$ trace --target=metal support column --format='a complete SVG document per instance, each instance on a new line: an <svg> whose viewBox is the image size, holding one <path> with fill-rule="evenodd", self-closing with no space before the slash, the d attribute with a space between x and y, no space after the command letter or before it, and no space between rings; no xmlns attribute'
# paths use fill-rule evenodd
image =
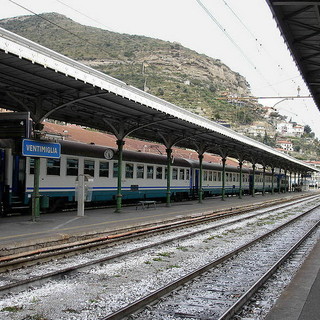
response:
<svg viewBox="0 0 320 320"><path fill-rule="evenodd" d="M225 199L225 181L226 171L225 173L226 158L222 158L222 163L223 167L222 172L222 201L226 200Z"/></svg>
<svg viewBox="0 0 320 320"><path fill-rule="evenodd" d="M287 186L288 188L287 179L287 170L285 170L284 173L284 182L285 180L284 187L284 193L287 193Z"/></svg>
<svg viewBox="0 0 320 320"><path fill-rule="evenodd" d="M203 191L202 187L203 179L203 154L199 154L198 156L199 160L199 187L198 194L199 198L198 202L201 203L203 202Z"/></svg>
<svg viewBox="0 0 320 320"><path fill-rule="evenodd" d="M122 163L123 151L123 147L125 143L125 141L121 139L120 139L116 141L118 148L118 168L117 187L116 204L116 208L115 212L117 213L119 213L121 212L122 204Z"/></svg>
<svg viewBox="0 0 320 320"><path fill-rule="evenodd" d="M40 172L40 158L34 158L34 187L32 197L32 221L34 222L38 220L40 216L40 194L39 190Z"/></svg>
<svg viewBox="0 0 320 320"><path fill-rule="evenodd" d="M289 184L288 189L289 187L289 192L292 192L292 173L293 172L289 171Z"/></svg>
<svg viewBox="0 0 320 320"><path fill-rule="evenodd" d="M243 199L242 198L243 191L242 188L243 173L242 170L243 162L241 161L239 161L239 199Z"/></svg>
<svg viewBox="0 0 320 320"><path fill-rule="evenodd" d="M252 191L252 197L255 197L255 170L256 166L254 162L252 165L253 174L252 181L252 188L251 193Z"/></svg>
<svg viewBox="0 0 320 320"><path fill-rule="evenodd" d="M167 148L166 150L167 156L167 181L166 198L166 206L169 207L171 206L170 198L171 198L171 178L171 168L172 154L172 150L171 148Z"/></svg>
<svg viewBox="0 0 320 320"><path fill-rule="evenodd" d="M34 187L32 195L32 220L35 221L39 220L40 214L40 194L39 190L40 178L40 158L38 157L34 159ZM40 123L35 123L34 128L34 134L35 140L40 140L41 134L41 130L43 129L44 125Z"/></svg>
<svg viewBox="0 0 320 320"><path fill-rule="evenodd" d="M262 195L265 196L265 183L266 173L265 175L266 171L266 166L263 166L263 184L262 191Z"/></svg>
<svg viewBox="0 0 320 320"><path fill-rule="evenodd" d="M279 168L278 184L278 194L282 193L281 192L281 168Z"/></svg>
<svg viewBox="0 0 320 320"><path fill-rule="evenodd" d="M274 167L272 167L272 172L271 170L272 174L272 180L271 183L272 181L271 188L271 192L273 196L274 194Z"/></svg>

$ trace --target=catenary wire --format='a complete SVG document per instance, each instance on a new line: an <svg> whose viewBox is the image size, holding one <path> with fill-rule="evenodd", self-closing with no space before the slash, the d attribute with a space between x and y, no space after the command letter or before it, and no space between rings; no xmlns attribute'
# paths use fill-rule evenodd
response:
<svg viewBox="0 0 320 320"><path fill-rule="evenodd" d="M244 51L241 48L234 40L231 36L226 30L213 15L210 11L200 0L196 0L196 1L199 5L205 12L210 18L219 28L225 35L229 40L238 50L245 59L251 66L260 76L272 89L276 94L279 94L275 89L272 84L268 81L257 67Z"/></svg>
<svg viewBox="0 0 320 320"><path fill-rule="evenodd" d="M61 29L75 37L82 41L87 45L89 44L95 47L97 47L104 52L109 55L111 53L107 51L102 46L98 46L87 39L82 37L75 33L65 28L50 20L46 18L40 14L38 14L30 9L25 7L18 3L12 0L10 0L8 1L29 12L38 17L55 26Z"/></svg>

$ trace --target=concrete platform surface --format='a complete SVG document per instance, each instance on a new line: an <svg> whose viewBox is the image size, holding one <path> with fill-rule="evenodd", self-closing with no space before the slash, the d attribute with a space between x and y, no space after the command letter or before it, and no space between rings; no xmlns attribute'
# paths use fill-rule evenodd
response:
<svg viewBox="0 0 320 320"><path fill-rule="evenodd" d="M17 246L24 244L31 244L70 238L72 236L78 236L105 232L106 233L117 230L153 223L177 219L188 216L199 215L219 210L229 209L254 203L261 203L265 201L271 201L275 199L297 197L307 193L288 193L284 194L267 194L264 196L258 194L254 197L246 195L241 199L235 196L228 197L222 202L220 197L203 200L202 205L195 201L191 201L174 203L168 208L164 203L158 204L155 209L153 205L143 210L142 207L131 206L123 207L121 213L114 213L115 208L91 209L86 209L84 217L78 217L76 211L60 212L52 214L41 214L38 222L33 222L30 216L15 216L0 218L0 249Z"/></svg>

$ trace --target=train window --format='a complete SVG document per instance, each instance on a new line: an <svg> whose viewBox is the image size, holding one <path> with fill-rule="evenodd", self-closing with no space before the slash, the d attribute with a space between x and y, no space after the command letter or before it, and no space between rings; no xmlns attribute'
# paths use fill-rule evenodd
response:
<svg viewBox="0 0 320 320"><path fill-rule="evenodd" d="M48 158L47 161L47 175L56 175L60 176L60 159L54 159Z"/></svg>
<svg viewBox="0 0 320 320"><path fill-rule="evenodd" d="M237 174L235 172L233 175L233 182L236 182L236 178Z"/></svg>
<svg viewBox="0 0 320 320"><path fill-rule="evenodd" d="M173 168L172 171L172 180L177 180L178 176L178 169L177 168Z"/></svg>
<svg viewBox="0 0 320 320"><path fill-rule="evenodd" d="M186 180L189 180L190 178L190 170L188 169L186 169Z"/></svg>
<svg viewBox="0 0 320 320"><path fill-rule="evenodd" d="M78 176L78 159L68 158L67 157L66 171L66 175L69 176Z"/></svg>
<svg viewBox="0 0 320 320"><path fill-rule="evenodd" d="M184 180L185 178L185 170L184 169L180 169L179 172L179 180Z"/></svg>
<svg viewBox="0 0 320 320"><path fill-rule="evenodd" d="M34 174L34 163L35 159L34 158L30 158L29 161L29 172L30 174Z"/></svg>
<svg viewBox="0 0 320 320"><path fill-rule="evenodd" d="M157 167L156 170L156 179L162 179L163 175L163 168L161 167Z"/></svg>
<svg viewBox="0 0 320 320"><path fill-rule="evenodd" d="M213 181L217 181L217 173L215 170L213 173Z"/></svg>
<svg viewBox="0 0 320 320"><path fill-rule="evenodd" d="M205 169L205 171L203 171L203 181L207 181L208 179L208 173Z"/></svg>
<svg viewBox="0 0 320 320"><path fill-rule="evenodd" d="M113 165L113 178L117 178L118 176L118 162L114 162Z"/></svg>
<svg viewBox="0 0 320 320"><path fill-rule="evenodd" d="M147 179L153 179L154 173L154 167L152 166L147 166Z"/></svg>
<svg viewBox="0 0 320 320"><path fill-rule="evenodd" d="M209 181L213 181L213 173L214 172L210 171L208 173L208 179Z"/></svg>
<svg viewBox="0 0 320 320"><path fill-rule="evenodd" d="M227 171L225 181L228 182L229 180L229 173Z"/></svg>
<svg viewBox="0 0 320 320"><path fill-rule="evenodd" d="M99 177L109 177L109 163L105 161L100 161L99 164Z"/></svg>
<svg viewBox="0 0 320 320"><path fill-rule="evenodd" d="M137 170L136 175L137 179L144 179L144 165L137 165Z"/></svg>
<svg viewBox="0 0 320 320"><path fill-rule="evenodd" d="M166 166L165 171L165 179L169 178L168 177L168 171Z"/></svg>
<svg viewBox="0 0 320 320"><path fill-rule="evenodd" d="M133 178L133 174L134 166L132 163L126 163L125 170L125 178L131 179Z"/></svg>
<svg viewBox="0 0 320 320"><path fill-rule="evenodd" d="M95 166L94 160L84 160L84 174L87 174L91 176L92 177L94 177L94 164Z"/></svg>
<svg viewBox="0 0 320 320"><path fill-rule="evenodd" d="M218 172L218 181L222 181L221 178L222 177L221 172Z"/></svg>

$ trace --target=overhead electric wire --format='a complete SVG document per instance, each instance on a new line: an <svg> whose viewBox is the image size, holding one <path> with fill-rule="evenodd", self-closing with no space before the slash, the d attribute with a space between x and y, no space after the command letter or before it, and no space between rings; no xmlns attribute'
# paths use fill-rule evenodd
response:
<svg viewBox="0 0 320 320"><path fill-rule="evenodd" d="M108 26L107 26L100 21L97 20L78 10L67 4L60 0L55 0L59 3L65 6L81 15L89 19L90 20L95 22L99 24L108 29L108 31L116 32L114 30L110 30L112 29Z"/></svg>
<svg viewBox="0 0 320 320"><path fill-rule="evenodd" d="M273 90L275 92L278 94L277 92L269 82L264 76L262 73L256 66L243 50L241 48L233 39L229 33L226 30L213 15L209 10L200 0L196 0L197 2L205 12L210 18L219 28L225 35L230 41L240 52L245 59L253 68L264 80Z"/></svg>
<svg viewBox="0 0 320 320"><path fill-rule="evenodd" d="M80 11L60 0L55 0L59 3L63 5L81 15L94 22L99 24L105 28L109 31L117 33L116 32L116 31L111 28L100 21L91 17L84 13ZM126 35L127 34L122 34L123 37L130 40L131 41L135 43L138 43L135 39L131 37Z"/></svg>
<svg viewBox="0 0 320 320"><path fill-rule="evenodd" d="M222 0L223 2L230 11L238 21L250 35L259 46L267 55L270 59L272 59L275 64L278 68L288 76L287 72L285 70L281 65L274 57L265 47L262 43L258 38L249 28L238 15L231 7L226 0ZM298 83L290 77L289 79L285 80L286 81L291 80L294 85L298 86Z"/></svg>
<svg viewBox="0 0 320 320"><path fill-rule="evenodd" d="M16 2L12 0L8 0L12 3L40 18L53 25L61 29L77 38L85 43L86 45L89 44L93 46L98 48L103 51L109 55L111 53L103 49L105 48L101 46L98 46L94 43L90 42L88 39L84 38L73 32L65 28L50 20L46 18L40 14L38 14L30 9L27 8Z"/></svg>
<svg viewBox="0 0 320 320"><path fill-rule="evenodd" d="M227 7L232 13L240 23L254 39L261 47L262 45L261 41L260 44L257 38L251 31L243 22L240 18L225 0L222 0Z"/></svg>

